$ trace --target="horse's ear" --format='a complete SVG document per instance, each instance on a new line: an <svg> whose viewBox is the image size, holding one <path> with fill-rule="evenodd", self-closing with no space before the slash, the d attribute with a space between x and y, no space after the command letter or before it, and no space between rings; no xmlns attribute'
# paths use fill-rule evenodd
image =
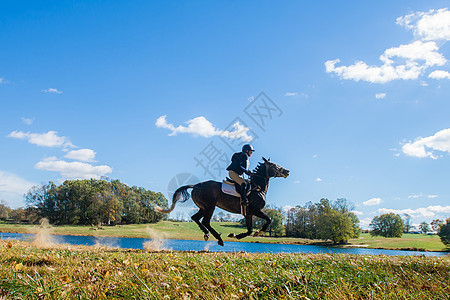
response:
<svg viewBox="0 0 450 300"><path fill-rule="evenodd" d="M263 162L267 162L269 161L265 158L263 157L261 158L265 161Z"/></svg>
<svg viewBox="0 0 450 300"><path fill-rule="evenodd" d="M270 160L270 156L268 160L269 162Z"/></svg>

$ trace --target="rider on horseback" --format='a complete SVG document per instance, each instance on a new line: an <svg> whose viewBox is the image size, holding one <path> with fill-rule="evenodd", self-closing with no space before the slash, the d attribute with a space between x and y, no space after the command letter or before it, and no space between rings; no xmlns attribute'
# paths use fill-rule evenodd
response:
<svg viewBox="0 0 450 300"><path fill-rule="evenodd" d="M242 174L245 173L250 176L252 175L252 172L248 170L249 164L249 158L255 150L251 145L247 144L242 147L242 152L238 152L233 154L231 164L226 168L229 172L229 177L235 181L240 187L240 192L243 204L247 204L248 202L246 195L248 188L248 183L242 178Z"/></svg>

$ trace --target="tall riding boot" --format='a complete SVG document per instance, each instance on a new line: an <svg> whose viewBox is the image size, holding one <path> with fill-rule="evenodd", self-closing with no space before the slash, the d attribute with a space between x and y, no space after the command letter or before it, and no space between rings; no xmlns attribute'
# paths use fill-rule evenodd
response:
<svg viewBox="0 0 450 300"><path fill-rule="evenodd" d="M246 198L247 188L246 188L247 186L245 182L242 184L241 185L241 191L240 191L242 202L243 205L247 205L248 203L247 196Z"/></svg>

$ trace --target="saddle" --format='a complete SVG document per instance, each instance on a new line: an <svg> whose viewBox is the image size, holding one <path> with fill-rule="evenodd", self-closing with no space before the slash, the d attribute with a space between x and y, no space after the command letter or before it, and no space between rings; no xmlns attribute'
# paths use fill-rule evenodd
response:
<svg viewBox="0 0 450 300"><path fill-rule="evenodd" d="M225 178L227 179L223 180L222 189L222 190L224 193L239 197L240 197L240 193L237 191L240 191L241 188L240 185L230 178L229 177L227 177ZM251 185L250 186L247 191L247 194L245 195L249 196L252 191L259 191L262 189L257 185L251 184L250 182L246 180L246 183ZM230 193L229 191L232 190L230 187L234 187L234 193ZM224 186L224 184L230 186Z"/></svg>
<svg viewBox="0 0 450 300"><path fill-rule="evenodd" d="M239 187L241 186L231 179L227 177L226 180L223 180L222 187L221 189L223 193L234 196L240 198L241 198L241 196L239 192L241 188ZM250 183L250 187L249 187L246 195L249 196L251 192L255 191L259 191L262 189L257 185L255 185ZM248 215L247 214L247 205L241 202L241 214L244 216Z"/></svg>

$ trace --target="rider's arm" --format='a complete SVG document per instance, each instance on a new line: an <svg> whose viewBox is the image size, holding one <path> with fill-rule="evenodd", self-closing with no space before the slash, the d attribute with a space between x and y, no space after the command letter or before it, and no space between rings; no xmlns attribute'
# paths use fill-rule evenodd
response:
<svg viewBox="0 0 450 300"><path fill-rule="evenodd" d="M247 169L246 169L242 166L240 166L243 170L245 174L249 175L247 176L251 176L254 174L252 172Z"/></svg>

